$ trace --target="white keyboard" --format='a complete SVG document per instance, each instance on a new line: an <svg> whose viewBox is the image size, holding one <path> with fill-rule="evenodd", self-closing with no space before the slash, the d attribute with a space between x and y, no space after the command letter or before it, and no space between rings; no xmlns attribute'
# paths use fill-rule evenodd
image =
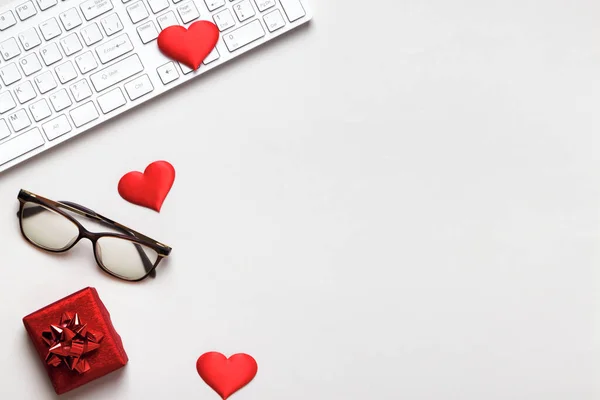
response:
<svg viewBox="0 0 600 400"><path fill-rule="evenodd" d="M12 167L97 125L222 64L310 20L311 14L304 0L28 0L20 0L0 9L0 172ZM199 19L213 21L222 33L218 44L196 72L163 56L155 42L161 29L173 25L188 26Z"/></svg>

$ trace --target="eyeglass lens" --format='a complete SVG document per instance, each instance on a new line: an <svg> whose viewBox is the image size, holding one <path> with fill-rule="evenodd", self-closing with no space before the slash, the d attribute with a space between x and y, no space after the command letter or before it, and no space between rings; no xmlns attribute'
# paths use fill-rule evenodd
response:
<svg viewBox="0 0 600 400"><path fill-rule="evenodd" d="M72 245L79 235L79 228L71 221L60 214L52 210L38 204L26 202L23 207L21 218L22 230L26 237L35 244L42 248L53 251L59 251L64 250Z"/></svg>
<svg viewBox="0 0 600 400"><path fill-rule="evenodd" d="M144 245L120 238L107 236L99 238L96 244L96 253L100 262L106 269L119 276L129 280L134 280L142 278L151 271L158 258L158 253L154 250Z"/></svg>

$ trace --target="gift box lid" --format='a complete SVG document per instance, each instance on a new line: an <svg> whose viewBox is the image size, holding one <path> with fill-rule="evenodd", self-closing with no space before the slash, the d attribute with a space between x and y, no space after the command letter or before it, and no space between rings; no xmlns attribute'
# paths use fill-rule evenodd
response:
<svg viewBox="0 0 600 400"><path fill-rule="evenodd" d="M45 368L57 394L61 394L74 389L123 367L127 364L128 360L121 338L113 326L109 313L99 296L95 288L87 287L42 308L24 317L23 322L29 336Z"/></svg>

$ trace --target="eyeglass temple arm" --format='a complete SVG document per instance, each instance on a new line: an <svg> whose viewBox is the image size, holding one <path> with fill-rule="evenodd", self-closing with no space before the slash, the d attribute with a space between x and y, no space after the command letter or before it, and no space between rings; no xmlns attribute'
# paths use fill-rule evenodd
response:
<svg viewBox="0 0 600 400"><path fill-rule="evenodd" d="M86 217L98 220L108 225L116 227L123 231L140 239L147 240L151 242L155 242L154 240L132 229L127 227L104 216L103 216L92 210L79 204L67 201L61 201L60 203L67 205L76 209L76 211L81 211Z"/></svg>
<svg viewBox="0 0 600 400"><path fill-rule="evenodd" d="M131 235L135 237L144 236L134 231L129 229L122 225L110 220L107 218L100 215L92 210L73 202L65 201L60 201L60 203L66 205L74 212L78 214L95 220L107 227L115 228L128 235ZM153 264L149 259L139 244L133 243L143 263L146 272L151 271L149 276L154 277L156 276L156 272L153 268ZM38 207L31 207L23 210L23 218L26 218L34 216L45 210L40 206ZM20 216L18 212L16 216Z"/></svg>

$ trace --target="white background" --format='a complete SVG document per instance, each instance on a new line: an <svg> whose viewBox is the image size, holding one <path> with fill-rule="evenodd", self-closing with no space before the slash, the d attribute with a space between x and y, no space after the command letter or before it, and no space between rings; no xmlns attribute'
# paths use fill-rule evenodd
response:
<svg viewBox="0 0 600 400"><path fill-rule="evenodd" d="M519 0L448 0L312 1L314 22L164 96L1 175L0 180L0 244L2 251L0 288L2 361L0 367L1 399L54 399L53 390L23 328L21 317L86 286L96 287L123 339L130 361L126 368L61 397L65 399L219 399L197 376L194 362L205 351L252 353L260 367L255 381L231 398L242 400L398 400L599 399L597 274L600 246L600 5L597 1ZM95 266L89 242L82 242L69 255L53 256L34 249L21 238L15 213L21 187L57 200L70 200L83 204L174 247L170 262L159 266L157 278L133 285L110 278ZM120 199L116 185L123 174L159 159L169 160L177 169L177 179L160 215Z"/></svg>

